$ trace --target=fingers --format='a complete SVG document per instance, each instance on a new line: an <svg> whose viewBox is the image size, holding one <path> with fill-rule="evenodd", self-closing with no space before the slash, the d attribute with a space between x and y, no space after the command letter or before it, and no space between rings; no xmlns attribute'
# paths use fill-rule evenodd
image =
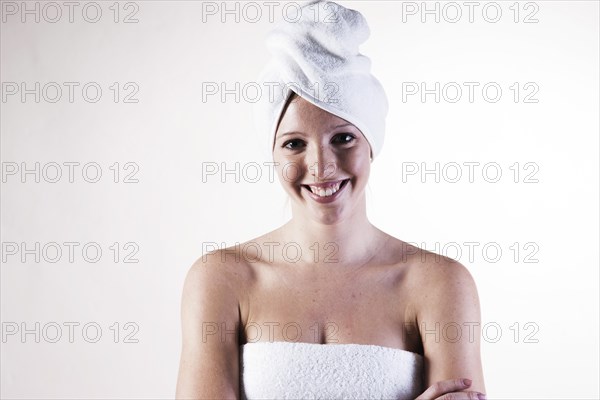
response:
<svg viewBox="0 0 600 400"><path fill-rule="evenodd" d="M485 400L485 395L480 393L471 391L465 392L458 392L471 386L472 382L470 379L450 379L452 380L439 381L432 385L418 397L414 400L431 400L435 399L444 400Z"/></svg>
<svg viewBox="0 0 600 400"><path fill-rule="evenodd" d="M478 392L470 391L465 392L456 392L448 393L442 396L437 398L436 400L485 400L486 398L484 394Z"/></svg>
<svg viewBox="0 0 600 400"><path fill-rule="evenodd" d="M447 393L453 392L466 389L472 384L471 380L467 379L454 379L450 380L440 381L432 385L415 400L430 400L435 399Z"/></svg>

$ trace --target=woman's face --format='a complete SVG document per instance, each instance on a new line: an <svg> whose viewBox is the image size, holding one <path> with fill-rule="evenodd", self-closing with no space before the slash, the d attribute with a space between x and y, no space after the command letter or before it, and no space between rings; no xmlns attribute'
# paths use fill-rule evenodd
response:
<svg viewBox="0 0 600 400"><path fill-rule="evenodd" d="M345 120L319 108L301 97L295 97L290 103L281 120L276 135L273 156L280 181L294 204L295 212L324 223L334 223L353 213L357 206L364 206L364 190L370 173L370 146L359 129Z"/></svg>

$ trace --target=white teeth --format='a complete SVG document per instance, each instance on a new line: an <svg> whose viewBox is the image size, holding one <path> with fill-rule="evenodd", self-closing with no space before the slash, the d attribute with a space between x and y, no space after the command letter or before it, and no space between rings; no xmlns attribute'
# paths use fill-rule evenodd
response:
<svg viewBox="0 0 600 400"><path fill-rule="evenodd" d="M324 188L313 186L309 186L312 192L313 193L321 197L327 197L332 195L336 193L339 189L342 182L339 182L334 185L326 188Z"/></svg>

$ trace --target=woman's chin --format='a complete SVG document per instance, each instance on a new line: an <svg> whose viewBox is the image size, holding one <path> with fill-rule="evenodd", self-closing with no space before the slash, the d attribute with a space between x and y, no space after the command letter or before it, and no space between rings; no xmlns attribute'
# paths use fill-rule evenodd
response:
<svg viewBox="0 0 600 400"><path fill-rule="evenodd" d="M342 206L332 207L323 207L320 205L309 207L309 209L305 210L304 216L322 224L327 225L332 225L344 220L345 215L344 211L346 207Z"/></svg>

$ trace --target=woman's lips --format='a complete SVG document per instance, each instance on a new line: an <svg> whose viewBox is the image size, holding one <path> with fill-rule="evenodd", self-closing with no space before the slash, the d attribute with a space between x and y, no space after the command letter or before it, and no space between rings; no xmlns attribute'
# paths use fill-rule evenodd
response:
<svg viewBox="0 0 600 400"><path fill-rule="evenodd" d="M347 185L349 179L323 184L319 184L319 186L311 185L301 185L308 193L311 198L320 203L329 203L336 200Z"/></svg>

